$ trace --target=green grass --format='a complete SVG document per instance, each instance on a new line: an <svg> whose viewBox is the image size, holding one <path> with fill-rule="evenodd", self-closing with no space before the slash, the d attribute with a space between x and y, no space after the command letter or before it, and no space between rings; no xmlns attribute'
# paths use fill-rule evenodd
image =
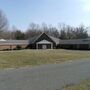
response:
<svg viewBox="0 0 90 90"><path fill-rule="evenodd" d="M0 51L0 68L14 68L28 66L33 66L37 65L50 64L59 63L64 61L73 60L85 58L90 58L90 51L76 51L72 50L74 51L68 50L22 50L18 51Z"/></svg>
<svg viewBox="0 0 90 90"><path fill-rule="evenodd" d="M86 80L77 85L69 85L65 86L62 90L90 90L90 80Z"/></svg>

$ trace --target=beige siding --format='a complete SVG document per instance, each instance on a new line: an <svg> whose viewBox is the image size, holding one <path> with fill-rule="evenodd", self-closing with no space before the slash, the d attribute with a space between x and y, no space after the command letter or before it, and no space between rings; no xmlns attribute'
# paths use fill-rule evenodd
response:
<svg viewBox="0 0 90 90"><path fill-rule="evenodd" d="M9 49L15 49L17 45L0 45L0 50ZM24 48L28 45L19 45L23 48Z"/></svg>

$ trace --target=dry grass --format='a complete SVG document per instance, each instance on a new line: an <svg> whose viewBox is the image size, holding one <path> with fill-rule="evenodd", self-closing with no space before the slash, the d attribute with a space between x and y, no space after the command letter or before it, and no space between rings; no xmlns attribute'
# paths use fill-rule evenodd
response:
<svg viewBox="0 0 90 90"><path fill-rule="evenodd" d="M77 85L73 85L64 87L62 90L90 90L90 80L86 80Z"/></svg>
<svg viewBox="0 0 90 90"><path fill-rule="evenodd" d="M46 64L59 63L65 61L79 59L86 58L90 58L90 51L79 51L63 50L22 50L20 51L1 51L0 54L0 68L12 68L19 67L28 66L26 65L30 66L39 65Z"/></svg>

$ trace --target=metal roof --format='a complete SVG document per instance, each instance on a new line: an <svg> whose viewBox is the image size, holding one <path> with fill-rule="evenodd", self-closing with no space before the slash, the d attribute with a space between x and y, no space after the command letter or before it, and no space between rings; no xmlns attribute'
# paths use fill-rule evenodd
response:
<svg viewBox="0 0 90 90"><path fill-rule="evenodd" d="M56 44L57 46L60 42L60 40L61 39L57 38L50 36L50 37Z"/></svg>
<svg viewBox="0 0 90 90"><path fill-rule="evenodd" d="M85 38L87 39L77 39L65 40L60 40L60 44L90 44L90 38Z"/></svg>
<svg viewBox="0 0 90 90"><path fill-rule="evenodd" d="M38 39L39 39L42 34L37 36L36 36L30 39L29 42L30 44L34 44L34 42ZM48 37L56 43L56 45L59 44L60 40L60 39L50 36L46 34Z"/></svg>
<svg viewBox="0 0 90 90"><path fill-rule="evenodd" d="M5 41L0 41L0 45L20 45L25 44L29 44L28 40L7 40Z"/></svg>
<svg viewBox="0 0 90 90"><path fill-rule="evenodd" d="M65 40L61 40L59 39L48 35L49 38L50 36L51 40L52 40L57 44L55 45L62 44L68 44L66 45L71 44L90 44L90 38L82 39L75 39ZM32 38L29 40L0 40L0 45L24 45L33 44L41 35L37 36L36 36Z"/></svg>
<svg viewBox="0 0 90 90"><path fill-rule="evenodd" d="M32 37L34 38L29 39L29 44L33 44L37 39L40 35L36 36Z"/></svg>

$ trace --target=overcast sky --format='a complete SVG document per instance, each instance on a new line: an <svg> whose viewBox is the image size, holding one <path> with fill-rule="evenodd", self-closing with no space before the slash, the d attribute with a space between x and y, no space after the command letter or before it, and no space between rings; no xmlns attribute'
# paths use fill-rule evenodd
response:
<svg viewBox="0 0 90 90"><path fill-rule="evenodd" d="M3 10L7 17L9 21L10 25L11 26L15 26L20 29L24 30L28 27L31 22L33 22L41 24L43 22L47 23L48 24L57 25L57 23L64 23L75 26L82 24L82 23L86 25L86 26L90 26L90 0L0 0L0 9Z"/></svg>

